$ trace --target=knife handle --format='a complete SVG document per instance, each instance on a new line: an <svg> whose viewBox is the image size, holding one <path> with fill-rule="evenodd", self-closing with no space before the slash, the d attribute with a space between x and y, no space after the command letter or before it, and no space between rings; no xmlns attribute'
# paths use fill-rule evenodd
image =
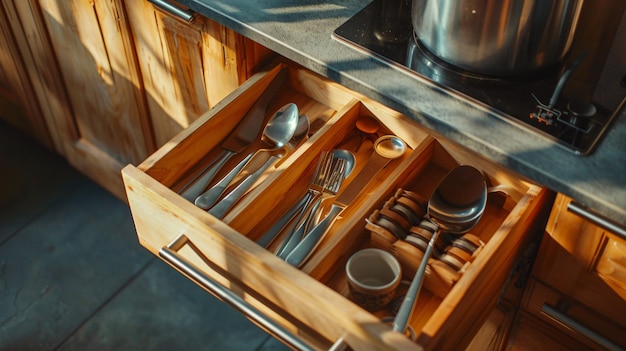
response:
<svg viewBox="0 0 626 351"><path fill-rule="evenodd" d="M321 240L331 226L335 219L345 207L337 204L333 203L330 211L328 215L312 229L287 257L285 261L291 265L300 268L319 244Z"/></svg>

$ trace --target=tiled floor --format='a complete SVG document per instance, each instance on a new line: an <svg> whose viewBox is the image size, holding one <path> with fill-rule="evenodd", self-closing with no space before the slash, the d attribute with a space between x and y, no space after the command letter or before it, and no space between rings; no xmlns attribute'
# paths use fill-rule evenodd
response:
<svg viewBox="0 0 626 351"><path fill-rule="evenodd" d="M60 157L0 121L0 261L0 350L283 350L287 348L149 253L138 244L129 210L126 205L74 170Z"/></svg>

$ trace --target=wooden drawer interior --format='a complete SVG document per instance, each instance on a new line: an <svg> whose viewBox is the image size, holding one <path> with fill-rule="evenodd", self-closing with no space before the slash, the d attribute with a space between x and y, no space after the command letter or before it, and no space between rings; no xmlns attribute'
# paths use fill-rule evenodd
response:
<svg viewBox="0 0 626 351"><path fill-rule="evenodd" d="M210 276L220 271L229 278L215 277L220 281L230 281L262 304L273 306L281 321L305 334L308 329L331 342L343 336L353 347L389 345L399 349L415 345L395 336L380 320L393 311L387 309L371 313L350 302L343 266L348 257L358 249L377 245L364 220L400 188L409 189L427 199L445 174L459 164L473 165L484 173L489 186L503 186L507 193L496 193L490 197L487 210L473 232L486 244L445 294L433 293L426 288L422 293L410 323L417 335L417 342L428 348L450 349L468 343L494 305L519 249L544 203L546 191L442 138L435 138L417 124L395 112L303 70L289 66L289 82L267 110L273 111L288 102L295 102L302 112L311 117L315 132L306 142L279 161L221 222L180 197L177 192L205 163L219 153L221 142L238 123L236 116L243 115L282 66L278 66L262 77L255 77L136 168L129 166L123 172L131 208L142 244L154 252L182 232L187 233L196 247L210 262ZM292 267L254 243L306 190L321 150L345 148L355 151L357 166L352 174L357 174L372 153L370 137L395 133L407 143L408 149L404 156L391 162L374 177L334 224L319 247L301 270ZM360 118L373 118L379 122L380 128L375 136L359 134L354 125ZM412 279L412 270L405 264L405 279ZM229 161L233 163L258 144ZM200 265L207 260L194 258ZM349 186L350 176L343 186ZM148 215L160 218L145 219Z"/></svg>

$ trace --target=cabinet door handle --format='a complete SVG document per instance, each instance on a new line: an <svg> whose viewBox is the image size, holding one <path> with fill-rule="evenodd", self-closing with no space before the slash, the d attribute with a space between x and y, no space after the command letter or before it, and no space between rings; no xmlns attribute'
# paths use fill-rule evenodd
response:
<svg viewBox="0 0 626 351"><path fill-rule="evenodd" d="M573 201L568 204L567 209L568 211L577 215L585 219L606 230L615 234L624 240L626 240L626 228L617 224L611 220L580 204Z"/></svg>
<svg viewBox="0 0 626 351"><path fill-rule="evenodd" d="M563 312L554 307L553 307L546 303L541 306L541 311L546 315L555 321L567 327L589 339L609 350L624 350L623 348L595 332L583 324L577 321Z"/></svg>
<svg viewBox="0 0 626 351"><path fill-rule="evenodd" d="M186 10L180 8L170 3L165 0L148 0L148 1L162 10L166 12L176 16L189 23L193 22L195 16L193 12Z"/></svg>
<svg viewBox="0 0 626 351"><path fill-rule="evenodd" d="M272 335L297 350L315 350L296 336L264 315L257 309L237 295L203 273L193 264L179 254L178 251L187 244L192 244L188 238L183 233L168 245L162 248L159 252L160 257L181 271L196 283L202 286L217 298L231 306Z"/></svg>

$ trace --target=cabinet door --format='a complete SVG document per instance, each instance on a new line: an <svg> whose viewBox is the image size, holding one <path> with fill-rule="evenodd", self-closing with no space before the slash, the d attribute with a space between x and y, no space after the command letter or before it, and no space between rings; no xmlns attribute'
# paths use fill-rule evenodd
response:
<svg viewBox="0 0 626 351"><path fill-rule="evenodd" d="M556 199L554 205L534 270L535 277L542 283L555 291L551 298L530 300L535 310L541 309L541 305L545 303L574 319L578 322L621 345L626 338L626 316L624 312L626 308L626 240L569 211L568 206L572 200L560 193ZM589 311L584 313L579 311ZM603 328L603 323L607 323Z"/></svg>
<svg viewBox="0 0 626 351"><path fill-rule="evenodd" d="M32 64L29 68L29 75L57 148L71 164L120 197L125 198L119 172L122 167L129 163L138 163L154 150L136 58L121 0L94 0L90 1L72 0L12 0L6 2L6 6L15 10L28 42L22 44L22 52L28 55Z"/></svg>
<svg viewBox="0 0 626 351"><path fill-rule="evenodd" d="M45 121L42 117L39 105L34 97L34 93L27 74L25 63L20 54L17 42L24 41L23 33L18 27L15 33L11 27L11 22L17 23L14 12L9 13L0 4L0 117L8 123L32 136L48 147L53 148L52 142L49 135Z"/></svg>
<svg viewBox="0 0 626 351"><path fill-rule="evenodd" d="M268 51L231 30L202 16L193 16L193 21L186 21L175 15L158 9L146 0L128 0L125 4L129 16L147 95L153 129L157 145L162 145L235 89L252 75L250 64L260 61Z"/></svg>

